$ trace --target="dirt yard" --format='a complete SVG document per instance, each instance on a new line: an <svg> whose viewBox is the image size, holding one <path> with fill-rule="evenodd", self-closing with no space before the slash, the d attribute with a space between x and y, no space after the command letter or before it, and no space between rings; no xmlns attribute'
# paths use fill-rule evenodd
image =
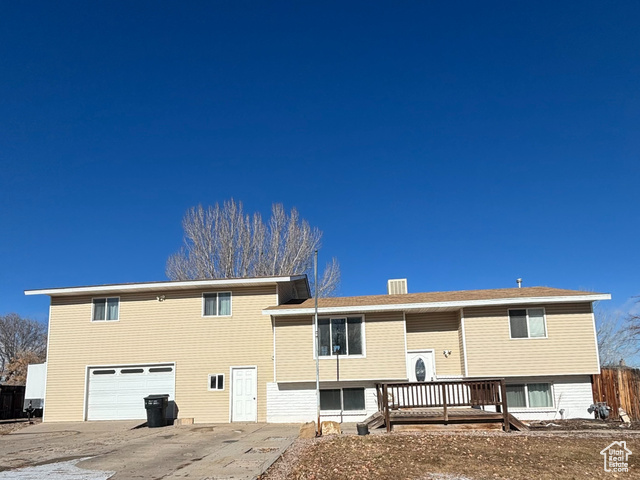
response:
<svg viewBox="0 0 640 480"><path fill-rule="evenodd" d="M582 479L586 478L607 479L617 478L624 479L640 478L640 435L635 432L566 432L550 433L534 432L505 434L501 432L419 433L397 433L365 436L346 435L310 440L298 440L283 457L261 478L265 480L402 479L420 480L433 479L451 480L458 479ZM605 473L603 457L599 452L612 442L626 440L628 448L637 455L629 455L629 473Z"/></svg>
<svg viewBox="0 0 640 480"><path fill-rule="evenodd" d="M25 419L13 421L0 421L0 435L5 435L17 430L21 429L30 425L29 421ZM42 419L37 418L33 420L33 423L40 423Z"/></svg>

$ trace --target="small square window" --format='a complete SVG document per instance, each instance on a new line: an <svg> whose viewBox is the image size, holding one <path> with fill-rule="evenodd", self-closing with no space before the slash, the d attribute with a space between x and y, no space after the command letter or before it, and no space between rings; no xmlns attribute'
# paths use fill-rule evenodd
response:
<svg viewBox="0 0 640 480"><path fill-rule="evenodd" d="M117 321L119 318L119 297L112 297L110 298L97 298L93 299L92 321Z"/></svg>
<svg viewBox="0 0 640 480"><path fill-rule="evenodd" d="M231 292L220 292L218 293L203 293L203 316L231 316Z"/></svg>
<svg viewBox="0 0 640 480"><path fill-rule="evenodd" d="M508 311L509 318L510 338L514 339L527 338L546 338L547 334L546 330L545 313L544 308L530 308L526 309L512 309Z"/></svg>
<svg viewBox="0 0 640 480"><path fill-rule="evenodd" d="M224 390L224 374L211 374L207 377L209 378L209 382L208 389L212 391L220 391Z"/></svg>

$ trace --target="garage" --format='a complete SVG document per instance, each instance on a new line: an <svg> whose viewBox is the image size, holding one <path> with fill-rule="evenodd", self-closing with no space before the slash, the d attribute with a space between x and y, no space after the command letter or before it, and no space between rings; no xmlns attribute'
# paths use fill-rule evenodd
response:
<svg viewBox="0 0 640 480"><path fill-rule="evenodd" d="M167 415L172 417L175 391L175 365L171 363L161 364L106 366L88 368L88 381L87 420L125 420L146 419L146 412L144 406L144 397L154 394L168 394L170 405Z"/></svg>

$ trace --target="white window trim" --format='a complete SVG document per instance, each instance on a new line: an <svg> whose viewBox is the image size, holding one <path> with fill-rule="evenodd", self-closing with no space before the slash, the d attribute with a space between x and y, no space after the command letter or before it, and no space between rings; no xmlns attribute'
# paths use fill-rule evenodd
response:
<svg viewBox="0 0 640 480"><path fill-rule="evenodd" d="M328 410L320 409L321 413L325 416L331 416L343 414L348 415L359 415L366 414L366 388L362 387L340 387L336 388L324 388L320 391L327 390L340 390L341 407L344 407L344 402L343 393L345 388L352 388L350 389L362 388L364 393L365 409L359 410Z"/></svg>
<svg viewBox="0 0 640 480"><path fill-rule="evenodd" d="M223 391L225 390L226 382L225 374L223 373L219 373L215 374L208 374L208 391ZM223 378L223 388L211 388L211 379L212 377L216 377L216 385L218 385L217 377L221 375Z"/></svg>
<svg viewBox="0 0 640 480"><path fill-rule="evenodd" d="M352 317L360 317L362 320L361 326L362 349L363 354L351 355L339 355L339 359L349 359L366 358L366 352L365 315L336 315L334 316L328 316L318 317L318 329L320 320L329 320L329 324L331 325L331 319L336 319ZM318 333L318 337L317 342L315 336L315 323L313 322L312 328L313 342L314 345L313 350L313 359L315 360L317 356L317 351L319 340L319 330ZM319 356L319 360L335 360L337 356L331 353L327 356Z"/></svg>
<svg viewBox="0 0 640 480"><path fill-rule="evenodd" d="M93 297L91 300L91 314L90 321L93 323L102 323L117 322L119 321L120 309L121 305L120 296L110 296L106 297ZM116 319L107 320L106 317L108 299L112 299L117 297L118 301L118 318ZM105 319L101 320L94 320L95 300L102 300L103 298L105 301Z"/></svg>
<svg viewBox="0 0 640 480"><path fill-rule="evenodd" d="M543 307L528 307L526 308L518 308L508 309L508 313L509 333L511 340L532 340L547 339L548 337L547 321L546 314L546 309ZM526 319L527 337L512 337L511 329L510 312L514 310L526 310ZM543 309L543 318L545 333L545 335L540 337L531 337L529 331L530 333L529 322L529 309Z"/></svg>
<svg viewBox="0 0 640 480"><path fill-rule="evenodd" d="M554 385L554 383L550 382L545 382L544 381L540 382L516 383L506 386L515 386L524 385L525 399L526 407L510 407L507 405L509 412L526 412L539 411L543 412L550 411L555 411L556 407ZM550 390L552 405L547 407L529 407L528 385L531 384L547 384L550 386Z"/></svg>
<svg viewBox="0 0 640 480"><path fill-rule="evenodd" d="M233 313L233 296L231 291L218 291L214 292L202 292L202 300L201 315L203 318L216 317L231 317ZM219 299L219 295L224 293L228 293L230 300L230 313L227 315L222 315L218 314L214 315L205 315L205 295L211 295L216 294L217 312L221 311L220 310Z"/></svg>

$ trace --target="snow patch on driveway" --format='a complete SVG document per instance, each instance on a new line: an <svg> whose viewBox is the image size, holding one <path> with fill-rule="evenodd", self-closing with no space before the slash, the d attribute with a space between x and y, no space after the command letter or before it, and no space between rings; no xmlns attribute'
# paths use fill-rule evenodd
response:
<svg viewBox="0 0 640 480"><path fill-rule="evenodd" d="M41 480L46 478L48 480L106 480L113 476L116 472L106 471L98 471L81 469L75 466L78 462L88 459L92 457L86 457L69 461L53 463L32 467L28 467L0 472L0 480Z"/></svg>

